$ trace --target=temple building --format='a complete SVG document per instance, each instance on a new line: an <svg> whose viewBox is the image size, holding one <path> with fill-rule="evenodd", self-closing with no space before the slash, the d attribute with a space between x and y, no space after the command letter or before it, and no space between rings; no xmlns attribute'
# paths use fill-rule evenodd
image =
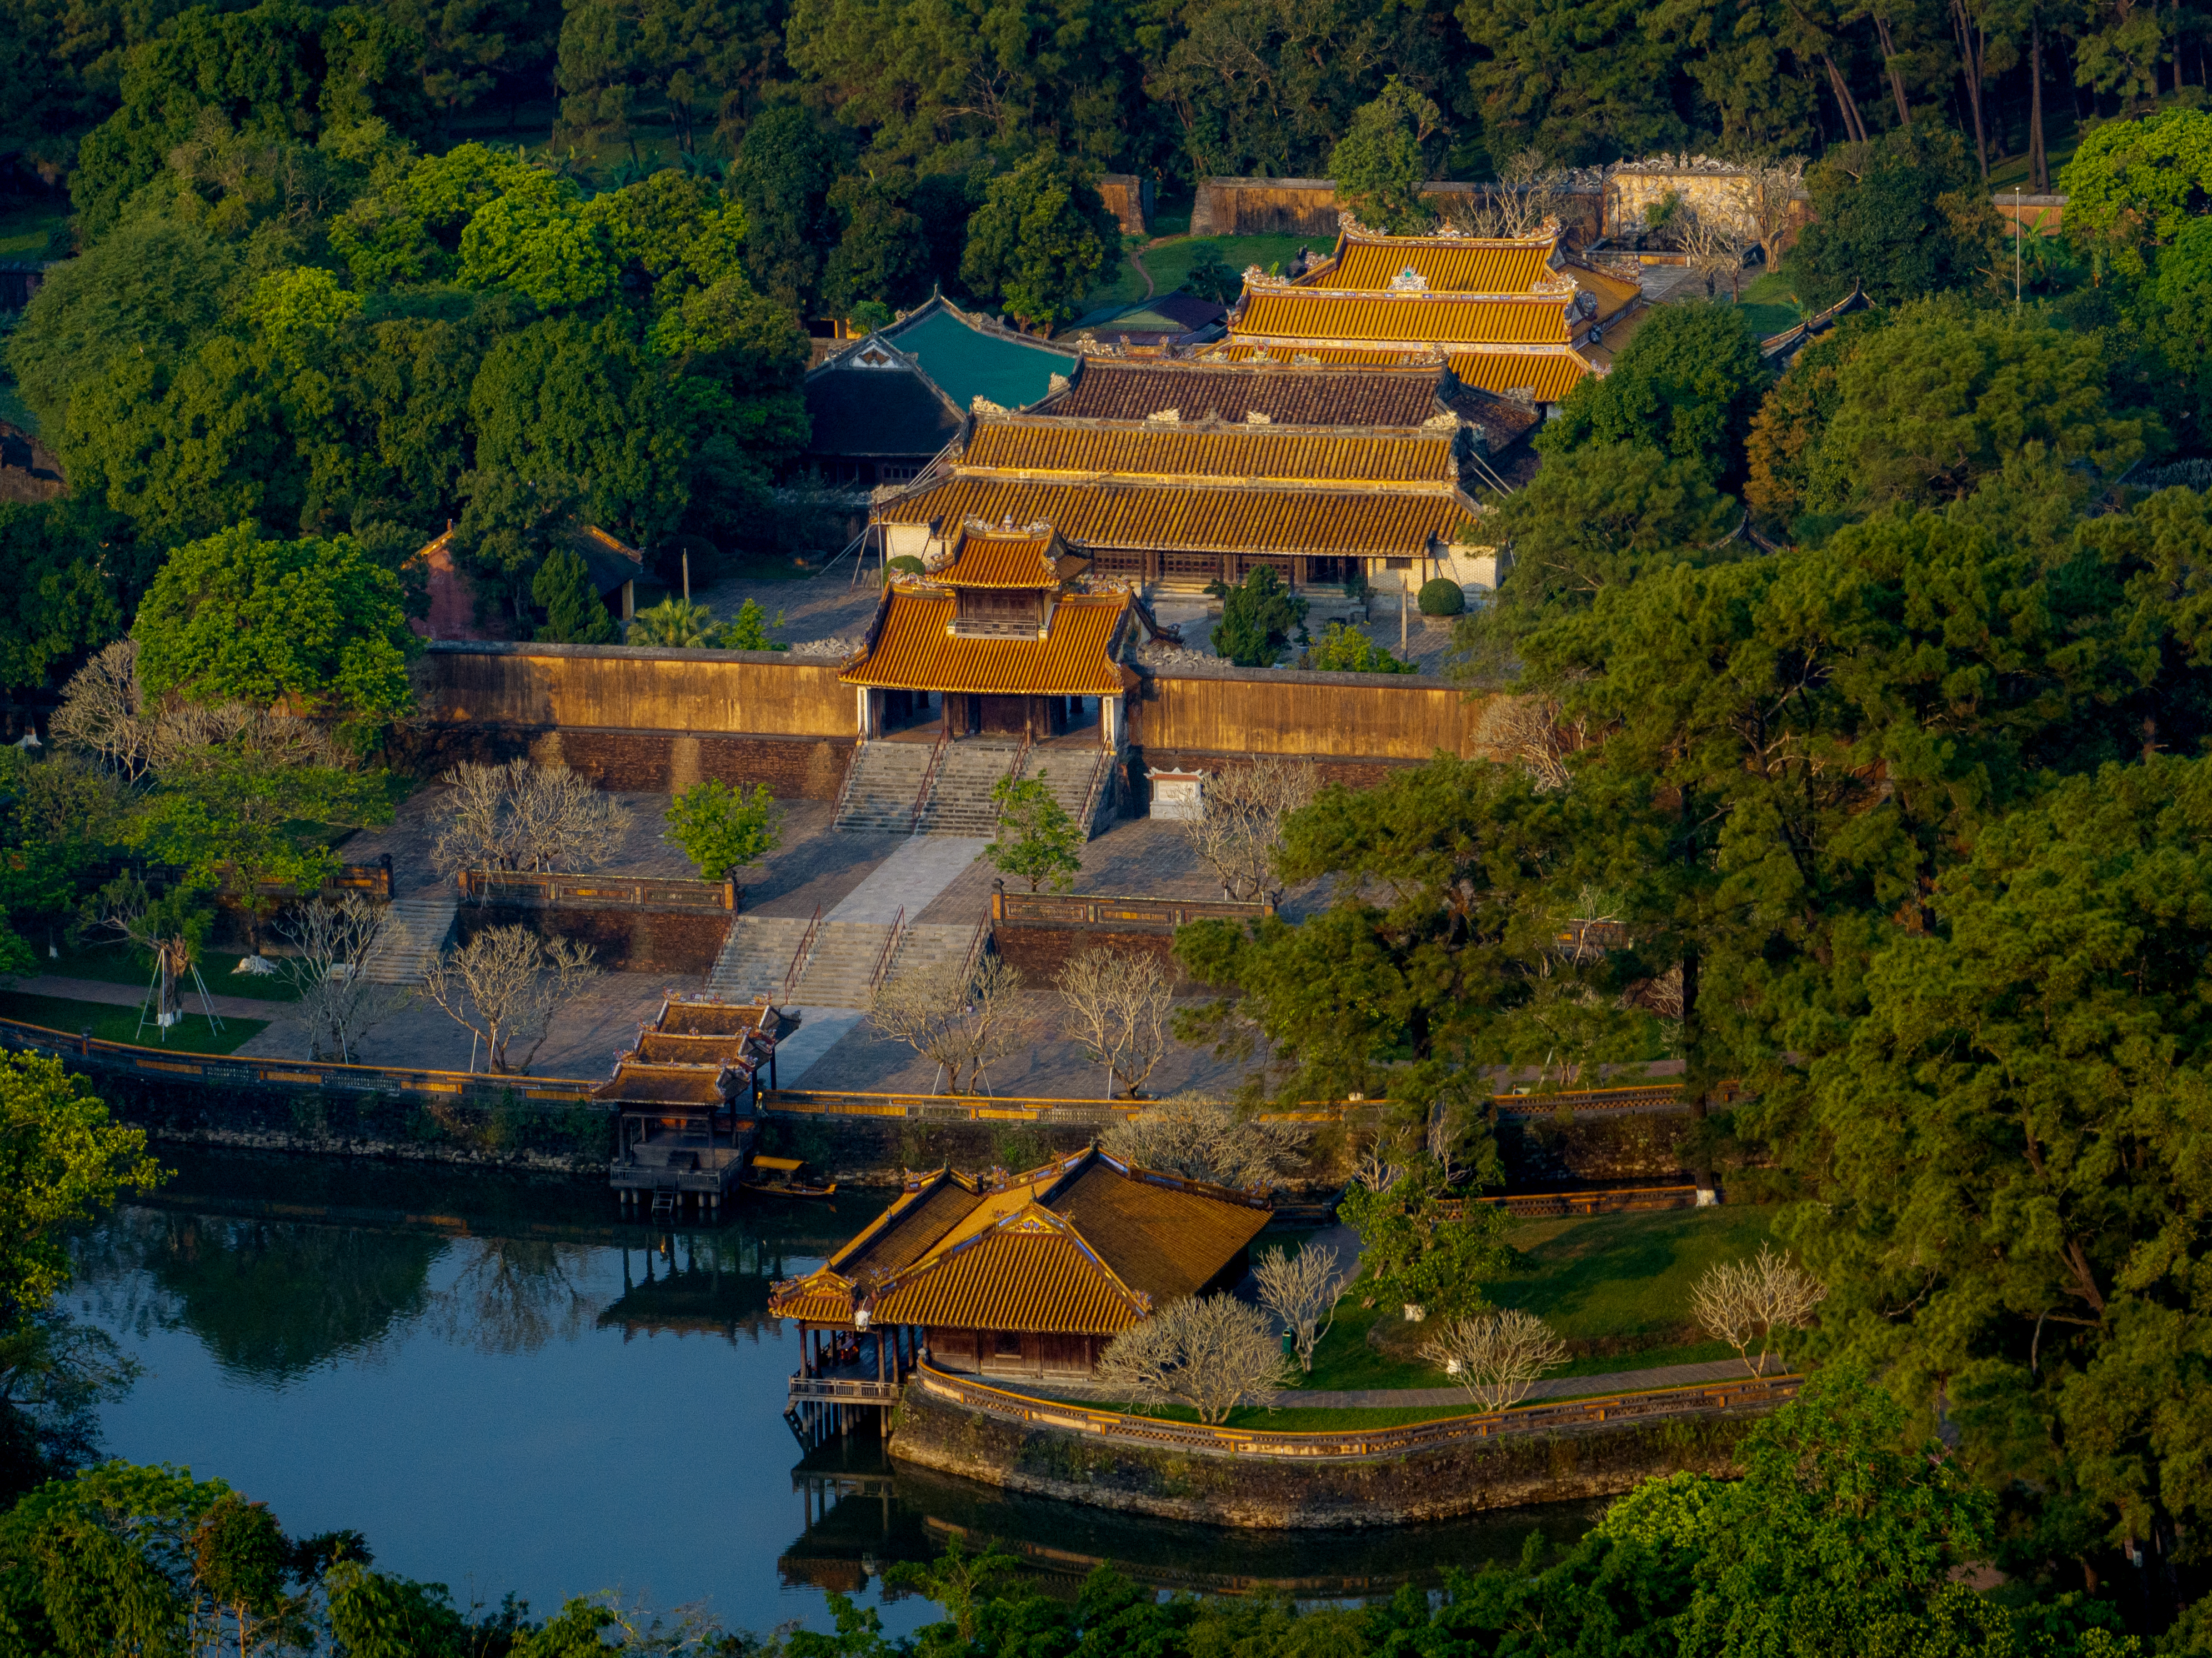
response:
<svg viewBox="0 0 2212 1658"><path fill-rule="evenodd" d="M1295 277L1272 277L1250 269L1225 342L1204 354L1207 361L1382 366L1445 361L1460 385L1544 406L1556 404L1594 368L1577 349L1599 343L1605 325L1636 301L1637 284L1566 261L1556 222L1526 238L1484 239L1445 233L1420 236L1389 236L1366 230L1346 215L1335 250Z"/></svg>
<svg viewBox="0 0 2212 1658"><path fill-rule="evenodd" d="M1272 1215L1264 1193L1229 1190L1133 1167L1091 1147L1018 1175L969 1176L946 1169L909 1178L894 1204L813 1273L775 1285L769 1311L799 1322L805 1362L795 1385L846 1363L890 1382L922 1357L939 1370L988 1376L1087 1376L1110 1339L1173 1300L1235 1287L1249 1268L1249 1246Z"/></svg>
<svg viewBox="0 0 2212 1658"><path fill-rule="evenodd" d="M1042 414L977 416L963 445L948 452L909 489L878 504L874 514L886 554L943 562L969 525L1045 525L1089 559L1095 575L1196 588L1213 580L1237 582L1264 564L1291 585L1341 581L1353 572L1426 571L1441 561L1462 556L1471 567L1489 551L1477 545L1476 508L1462 479L1476 444L1470 423L1448 409L1412 426L1282 424L1251 408L1234 422L1219 417L1217 392L1196 381L1205 407L1168 407L1133 421ZM1435 380L1407 400L1434 400Z"/></svg>
<svg viewBox="0 0 2212 1658"><path fill-rule="evenodd" d="M742 1179L754 1145L761 1087L774 1085L775 1025L765 1000L745 1004L681 999L671 994L653 1024L640 1027L635 1045L617 1058L610 1080L593 1090L592 1099L613 1109L618 1124L617 1151L610 1166L610 1182L626 1208L649 1199L655 1217L672 1218L690 1198L702 1215L717 1210Z"/></svg>
<svg viewBox="0 0 2212 1658"><path fill-rule="evenodd" d="M1020 409L1043 399L1077 374L1081 360L1072 349L1033 338L934 296L894 323L838 351L808 373L802 388L812 432L796 471L817 474L826 484L872 488L909 482L957 436L964 417L975 409Z"/></svg>
<svg viewBox="0 0 2212 1658"><path fill-rule="evenodd" d="M861 735L877 738L934 707L946 734L1057 737L1085 724L1086 704L1096 704L1101 746L1113 749L1124 732L1121 700L1137 686L1137 676L1119 659L1129 635L1133 598L1123 584L1091 590L1084 579L1093 561L1072 548L1049 519L1017 524L1009 517L996 522L971 518L941 525L921 543L921 576L891 572L860 652L842 671L842 680L860 689Z"/></svg>

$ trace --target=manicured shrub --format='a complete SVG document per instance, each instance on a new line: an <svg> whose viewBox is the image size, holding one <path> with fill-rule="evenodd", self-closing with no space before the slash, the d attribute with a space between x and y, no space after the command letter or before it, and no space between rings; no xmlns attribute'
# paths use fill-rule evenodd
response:
<svg viewBox="0 0 2212 1658"><path fill-rule="evenodd" d="M1467 607L1463 591L1459 584L1447 578L1438 577L1427 581L1419 590L1417 601L1419 610L1423 615L1439 616L1462 614Z"/></svg>
<svg viewBox="0 0 2212 1658"><path fill-rule="evenodd" d="M925 574L925 567L921 558L911 555L900 555L888 560L888 568L892 571L918 576Z"/></svg>

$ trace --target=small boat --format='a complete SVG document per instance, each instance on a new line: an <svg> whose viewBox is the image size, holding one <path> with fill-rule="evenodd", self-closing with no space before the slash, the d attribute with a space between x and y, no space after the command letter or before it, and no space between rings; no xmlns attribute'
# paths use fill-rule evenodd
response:
<svg viewBox="0 0 2212 1658"><path fill-rule="evenodd" d="M835 1180L806 1179L806 1166L798 1159L757 1156L752 1158L740 1183L744 1190L776 1196L793 1198L825 1198L833 1195L837 1187Z"/></svg>

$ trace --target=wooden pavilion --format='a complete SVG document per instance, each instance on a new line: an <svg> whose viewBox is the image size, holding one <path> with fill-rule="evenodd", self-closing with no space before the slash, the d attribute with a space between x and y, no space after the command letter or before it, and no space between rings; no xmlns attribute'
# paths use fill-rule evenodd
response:
<svg viewBox="0 0 2212 1658"><path fill-rule="evenodd" d="M803 1364L791 1384L795 1427L807 1436L797 1407L821 1399L891 1403L896 1383L923 1359L945 1371L1006 1376L1089 1376L1106 1343L1170 1301L1232 1287L1249 1269L1249 1246L1272 1216L1267 1195L1208 1185L1128 1165L1092 1146L1023 1174L972 1176L945 1169L909 1177L895 1203L814 1272L774 1286L769 1311L799 1323ZM866 1382L868 1393L836 1391Z"/></svg>
<svg viewBox="0 0 2212 1658"><path fill-rule="evenodd" d="M611 1183L626 1209L649 1199L656 1217L672 1216L689 1198L703 1212L716 1212L741 1181L754 1144L763 1073L774 1084L775 1021L766 1002L743 1004L680 1000L671 995L653 1025L641 1027L635 1047L617 1058L611 1077L592 1096L615 1108L618 1128L617 1150L610 1167Z"/></svg>

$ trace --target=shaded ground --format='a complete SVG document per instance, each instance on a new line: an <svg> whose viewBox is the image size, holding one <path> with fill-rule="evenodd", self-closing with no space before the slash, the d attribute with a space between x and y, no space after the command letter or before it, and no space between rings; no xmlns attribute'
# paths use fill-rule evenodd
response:
<svg viewBox="0 0 2212 1658"><path fill-rule="evenodd" d="M654 1017L668 989L697 989L700 981L670 975L604 974L594 990L564 1010L528 1069L533 1076L600 1079L611 1074L614 1058L634 1045L637 1025ZM429 1002L411 993L399 993L394 1014L370 1031L362 1043L361 1061L371 1064L456 1071L470 1069L471 1034ZM258 1057L298 1059L309 1055L307 1033L298 1017L281 1014L236 1052ZM518 1063L525 1045L518 1044L510 1055ZM476 1054L476 1069L485 1068L481 1049Z"/></svg>
<svg viewBox="0 0 2212 1658"><path fill-rule="evenodd" d="M783 618L781 627L771 626L771 639L791 645L830 637L859 639L875 610L881 592L873 562L858 585L853 584L854 560L848 557L822 574L787 580L763 575L760 566L694 591L695 599L708 605L718 621L732 620L748 598L761 605L772 624L780 612Z"/></svg>
<svg viewBox="0 0 2212 1658"><path fill-rule="evenodd" d="M1330 622L1343 621L1400 659L1413 661L1423 674L1444 675L1453 647L1453 617L1424 617L1408 597L1402 642L1397 592L1373 592L1366 622L1352 622L1349 604L1338 587L1321 586L1302 590L1310 606L1305 625L1310 636L1317 641ZM1196 661L1178 661L1172 652L1148 646L1142 658L1157 673L1203 668L1209 665L1226 662L1213 649L1208 635L1221 617L1218 602L1195 597L1163 595L1154 600L1155 615L1164 624L1181 624L1183 647ZM1295 647L1277 666L1286 669L1296 664Z"/></svg>

